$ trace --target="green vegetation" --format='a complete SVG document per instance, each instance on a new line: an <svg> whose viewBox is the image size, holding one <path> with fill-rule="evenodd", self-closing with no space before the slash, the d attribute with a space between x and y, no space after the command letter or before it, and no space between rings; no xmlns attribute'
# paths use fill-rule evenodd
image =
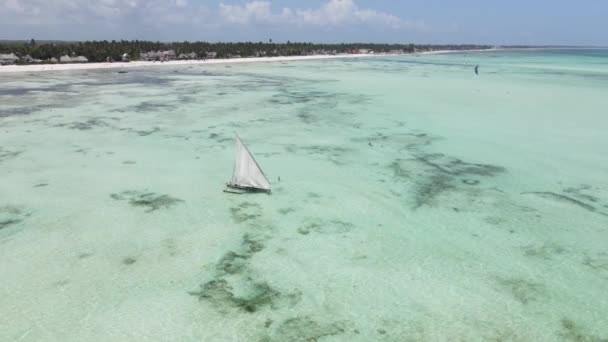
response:
<svg viewBox="0 0 608 342"><path fill-rule="evenodd" d="M444 50L462 50L490 48L492 46L466 45L432 45L359 43L339 44L288 43L258 42L215 43L203 42L178 42L126 41L97 41L75 42L53 41L37 41L33 39L29 41L0 41L0 54L14 53L21 57L28 55L35 59L46 60L66 55L85 56L89 62L104 62L109 57L114 60L119 61L124 53L128 54L132 60L137 60L143 52L163 50L173 50L177 55L195 52L199 58L213 57L218 58L264 56L287 56L306 55L323 53L330 54L350 53L363 49L379 53L390 52L400 52L409 53L417 51ZM217 54L208 54L212 52Z"/></svg>

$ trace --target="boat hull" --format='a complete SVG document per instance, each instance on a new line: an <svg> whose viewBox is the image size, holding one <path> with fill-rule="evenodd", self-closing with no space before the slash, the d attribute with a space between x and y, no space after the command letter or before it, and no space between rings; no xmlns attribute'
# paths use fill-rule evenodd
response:
<svg viewBox="0 0 608 342"><path fill-rule="evenodd" d="M227 184L227 189L224 190L224 192L241 194L246 193L266 193L270 194L271 190L248 187L244 187L236 185L231 184Z"/></svg>

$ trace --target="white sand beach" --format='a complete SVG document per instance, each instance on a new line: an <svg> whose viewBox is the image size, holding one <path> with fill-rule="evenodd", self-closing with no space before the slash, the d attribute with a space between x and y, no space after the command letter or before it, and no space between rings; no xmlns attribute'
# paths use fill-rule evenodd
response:
<svg viewBox="0 0 608 342"><path fill-rule="evenodd" d="M23 65L12 65L0 66L0 73L27 72L54 71L82 70L101 69L116 69L133 68L153 66L171 66L186 65L219 64L252 63L277 62L283 62L309 60L356 58L379 56L390 56L387 54L340 54L338 55L323 55L301 56L262 57L222 59L194 60L178 60L165 62L137 61L129 62L97 63L87 63L45 64Z"/></svg>

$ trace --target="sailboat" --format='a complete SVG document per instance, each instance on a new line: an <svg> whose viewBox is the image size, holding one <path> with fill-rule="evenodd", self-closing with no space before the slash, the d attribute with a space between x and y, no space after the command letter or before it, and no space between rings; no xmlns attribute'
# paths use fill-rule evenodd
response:
<svg viewBox="0 0 608 342"><path fill-rule="evenodd" d="M235 141L235 161L234 172L231 181L226 184L227 188L224 192L236 193L255 192L263 192L270 193L271 189L270 183L251 153L237 134Z"/></svg>

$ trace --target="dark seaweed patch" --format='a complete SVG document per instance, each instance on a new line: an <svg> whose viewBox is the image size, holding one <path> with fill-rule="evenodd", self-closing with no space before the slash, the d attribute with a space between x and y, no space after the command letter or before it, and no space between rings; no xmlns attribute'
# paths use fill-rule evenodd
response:
<svg viewBox="0 0 608 342"><path fill-rule="evenodd" d="M457 180L466 179L469 184L476 184L477 180L471 177L492 177L506 170L502 167L486 164L468 163L456 158L449 157L442 154L418 154L412 159L397 160L389 165L396 180L403 180L413 183L413 195L412 205L414 209L429 205L434 205L438 197L445 192L457 190L460 183L462 183Z"/></svg>
<svg viewBox="0 0 608 342"><path fill-rule="evenodd" d="M420 182L416 186L414 192L414 203L413 207L416 209L426 205L432 204L437 197L444 192L455 188L456 187L450 184L451 180L448 176L440 174L435 174Z"/></svg>
<svg viewBox="0 0 608 342"><path fill-rule="evenodd" d="M12 206L2 206L0 209L0 230L8 227L14 225L21 223L26 217L30 216L30 214L26 212L22 209L18 207Z"/></svg>
<svg viewBox="0 0 608 342"><path fill-rule="evenodd" d="M296 209L294 208L288 207L290 208L282 208L278 210L279 213L283 215L286 215L296 211Z"/></svg>
<svg viewBox="0 0 608 342"><path fill-rule="evenodd" d="M136 263L137 259L133 257L127 257L122 260L123 265L124 264L127 265L131 265L135 263Z"/></svg>
<svg viewBox="0 0 608 342"><path fill-rule="evenodd" d="M265 246L262 239L261 238L257 238L253 236L250 234L246 234L243 236L243 240L242 245L245 251L249 254L254 254L262 251L265 247Z"/></svg>
<svg viewBox="0 0 608 342"><path fill-rule="evenodd" d="M131 205L138 207L143 207L147 208L146 212L151 212L155 211L159 209L167 209L172 207L178 204L183 202L183 200L166 195L161 195L153 193L145 192L147 193L136 191L124 191L118 194L111 194L110 197L116 200L128 200Z"/></svg>
<svg viewBox="0 0 608 342"><path fill-rule="evenodd" d="M293 80L274 80L269 84L274 87L278 86L277 93L267 100L274 106L279 105L295 105L299 108L296 110L297 116L301 121L307 124L313 124L326 117L316 114L321 110L327 111L329 109L333 109L329 112L341 115L350 114L337 108L342 105L352 105L359 106L369 101L369 97L364 95L348 93L326 92L314 90L305 90L304 86L293 86Z"/></svg>
<svg viewBox="0 0 608 342"><path fill-rule="evenodd" d="M308 235L312 232L310 231L319 231L320 229L320 225L317 223L310 223L297 229L298 233L299 233L303 235Z"/></svg>
<svg viewBox="0 0 608 342"><path fill-rule="evenodd" d="M183 201L179 199L172 197L168 195L164 195L144 194L138 198L132 199L128 202L134 206L138 206L147 207L149 212L157 210L161 208L169 208Z"/></svg>
<svg viewBox="0 0 608 342"><path fill-rule="evenodd" d="M587 201L595 203L599 201L599 198L596 197L585 193L583 192L587 191L592 190L592 187L588 185L581 185L577 187L570 187L563 190L566 193L570 194L575 197L578 198L583 201Z"/></svg>
<svg viewBox="0 0 608 342"><path fill-rule="evenodd" d="M586 254L582 264L585 265L585 266L597 271L608 271L608 253L601 253L594 257L587 255Z"/></svg>
<svg viewBox="0 0 608 342"><path fill-rule="evenodd" d="M189 292L201 300L206 300L210 302L221 310L228 308L235 308L249 313L257 311L264 307L275 309L294 306L300 301L302 294L299 290L283 293L272 287L264 281L253 280L249 266L249 260L257 253L264 249L263 238L246 233L242 238L241 249L238 253L231 251L225 254L218 262L215 269L215 279L201 285L199 291ZM232 276L228 279L245 279L244 283L246 295L236 295L226 276ZM255 207L254 203L244 202L239 206L245 208Z"/></svg>
<svg viewBox="0 0 608 342"><path fill-rule="evenodd" d="M531 245L522 247L525 257L540 258L545 260L549 260L556 255L560 255L566 252L565 248L559 245L551 243L553 244L545 244L538 246Z"/></svg>
<svg viewBox="0 0 608 342"><path fill-rule="evenodd" d="M175 107L172 105L161 102L144 101L137 105L133 107L132 107L135 111L140 113L143 112L152 112L166 110Z"/></svg>
<svg viewBox="0 0 608 342"><path fill-rule="evenodd" d="M233 290L226 280L222 279L213 280L201 285L200 290L196 291L189 292L189 294L198 297L199 301L210 299L216 302L227 302L229 303L233 301L234 297L232 292Z"/></svg>
<svg viewBox="0 0 608 342"><path fill-rule="evenodd" d="M261 216L261 207L256 203L244 202L235 207L230 208L230 212L233 219L236 223L241 223L257 219Z"/></svg>
<svg viewBox="0 0 608 342"><path fill-rule="evenodd" d="M222 144L228 141L232 141L234 139L232 138L226 137L220 134L214 133L212 133L207 137L211 140L213 140L219 144Z"/></svg>
<svg viewBox="0 0 608 342"><path fill-rule="evenodd" d="M248 267L247 262L254 254L262 251L265 247L262 238L254 236L250 234L244 234L241 246L241 253L236 253L232 251L225 254L220 260L216 266L216 269L219 274L233 274L242 273Z"/></svg>
<svg viewBox="0 0 608 342"><path fill-rule="evenodd" d="M482 219L486 222L492 225L500 225L507 222L507 219L503 217L493 216L489 216ZM458 211L457 209L456 211Z"/></svg>
<svg viewBox="0 0 608 342"><path fill-rule="evenodd" d="M249 285L248 294L241 296L235 295L233 287L224 279L216 279L208 282L202 285L199 291L191 292L188 294L198 297L200 301L207 300L213 304L221 308L232 307L248 313L256 312L265 307L269 307L273 309L278 309L285 306L291 307L298 303L302 294L298 291L288 294L284 294L264 282L256 282Z"/></svg>
<svg viewBox="0 0 608 342"><path fill-rule="evenodd" d="M313 232L315 233L328 234L341 234L350 232L354 229L355 225L349 222L338 220L331 220L329 221L316 221L308 223L302 226L297 229L298 233L304 235L308 235Z"/></svg>
<svg viewBox="0 0 608 342"><path fill-rule="evenodd" d="M93 256L93 253L85 252L86 253L82 253L78 255L78 259L85 259L90 257Z"/></svg>
<svg viewBox="0 0 608 342"><path fill-rule="evenodd" d="M14 107L10 108L0 109L0 118L15 116L29 115L42 110L49 108L49 106L47 105L35 105L37 106L19 107Z"/></svg>
<svg viewBox="0 0 608 342"><path fill-rule="evenodd" d="M135 132L140 136L148 136L152 134L160 131L160 128L156 127L155 128L148 130L137 130L133 132Z"/></svg>
<svg viewBox="0 0 608 342"><path fill-rule="evenodd" d="M305 154L312 156L321 157L332 162L336 164L343 164L342 159L346 156L355 150L349 147L329 145L321 145L303 146L289 145L285 147L287 152L291 153L295 153L302 152Z"/></svg>
<svg viewBox="0 0 608 342"><path fill-rule="evenodd" d="M565 339L570 341L581 342L608 342L608 338L601 338L584 331L584 329L573 321L567 318L563 318L560 323L561 323L561 328L558 334Z"/></svg>
<svg viewBox="0 0 608 342"><path fill-rule="evenodd" d="M42 87L21 88L8 90L12 92L20 92L13 94L20 95L24 95L31 92L70 92L69 88L73 86L99 86L136 83L143 84L166 84L170 80L156 77L151 77L140 74L132 74L130 77L117 79L112 75L108 74L106 75L98 74L97 76L99 80L95 81L68 82L55 84Z"/></svg>
<svg viewBox="0 0 608 342"><path fill-rule="evenodd" d="M355 227L352 223L339 220L331 220L329 223L329 229L323 229L322 231L328 233L326 232L333 233L346 233L351 231Z"/></svg>
<svg viewBox="0 0 608 342"><path fill-rule="evenodd" d="M595 207L591 205L576 199L563 195L552 192L525 192L521 195L536 195L545 198L554 200L565 203L573 204L577 206L592 212L596 211Z"/></svg>
<svg viewBox="0 0 608 342"><path fill-rule="evenodd" d="M76 130L90 130L96 127L105 127L110 126L106 122L100 119L93 118L83 122L75 122L69 125L68 128Z"/></svg>
<svg viewBox="0 0 608 342"><path fill-rule="evenodd" d="M542 284L533 282L520 278L514 278L497 278L497 281L500 286L505 289L516 299L523 304L527 304L532 301L543 295L545 291L545 286Z"/></svg>
<svg viewBox="0 0 608 342"><path fill-rule="evenodd" d="M146 130L139 130L131 128L122 128L119 130L137 134L140 136L148 136L150 135L161 131L161 129L157 127L154 128Z"/></svg>
<svg viewBox="0 0 608 342"><path fill-rule="evenodd" d="M0 229L3 229L11 225L13 225L21 222L23 220L17 219L8 219L6 220L0 221Z"/></svg>
<svg viewBox="0 0 608 342"><path fill-rule="evenodd" d="M335 336L345 333L347 324L344 322L320 323L307 316L288 319L282 322L271 335L266 337L264 341L281 342L285 341L296 342L309 342L318 341L326 337Z"/></svg>
<svg viewBox="0 0 608 342"><path fill-rule="evenodd" d="M60 288L65 286L71 282L68 280L60 280L62 281L58 281L51 284L53 285Z"/></svg>
<svg viewBox="0 0 608 342"><path fill-rule="evenodd" d="M70 91L69 91L68 87L64 84L58 84L54 85L42 87L38 87L26 88L28 87L20 88L0 88L0 96L22 96L32 94L49 92L52 93L75 93Z"/></svg>
<svg viewBox="0 0 608 342"><path fill-rule="evenodd" d="M252 287L252 292L249 296L240 298L235 298L234 303L236 306L247 312L253 313L257 311L261 308L265 306L270 306L280 298L281 293L275 289L269 286L267 283L263 282L264 283L255 283Z"/></svg>
<svg viewBox="0 0 608 342"><path fill-rule="evenodd" d="M432 136L426 133L407 133L389 134L377 133L367 137L361 137L350 139L356 143L366 143L372 147L378 145L382 146L386 145L393 146L398 150L403 149L413 151L419 151L420 147L426 146L439 139L438 137Z"/></svg>
<svg viewBox="0 0 608 342"><path fill-rule="evenodd" d="M4 207L0 207L0 213L12 214L13 215L18 215L22 214L22 210L20 208L13 206L2 206Z"/></svg>
<svg viewBox="0 0 608 342"><path fill-rule="evenodd" d="M2 162L16 157L23 153L23 151L11 151L4 149L1 146L0 149L0 163Z"/></svg>
<svg viewBox="0 0 608 342"><path fill-rule="evenodd" d="M245 255L241 255L231 251L227 253L221 258L216 267L216 270L221 273L229 274L233 274L240 273L246 266L246 260L251 256Z"/></svg>
<svg viewBox="0 0 608 342"><path fill-rule="evenodd" d="M487 164L482 164L468 163L456 158L449 157L442 154L424 154L420 155L414 156L417 160L445 174L456 176L475 175L489 177L495 176L496 174L506 171L503 167Z"/></svg>

